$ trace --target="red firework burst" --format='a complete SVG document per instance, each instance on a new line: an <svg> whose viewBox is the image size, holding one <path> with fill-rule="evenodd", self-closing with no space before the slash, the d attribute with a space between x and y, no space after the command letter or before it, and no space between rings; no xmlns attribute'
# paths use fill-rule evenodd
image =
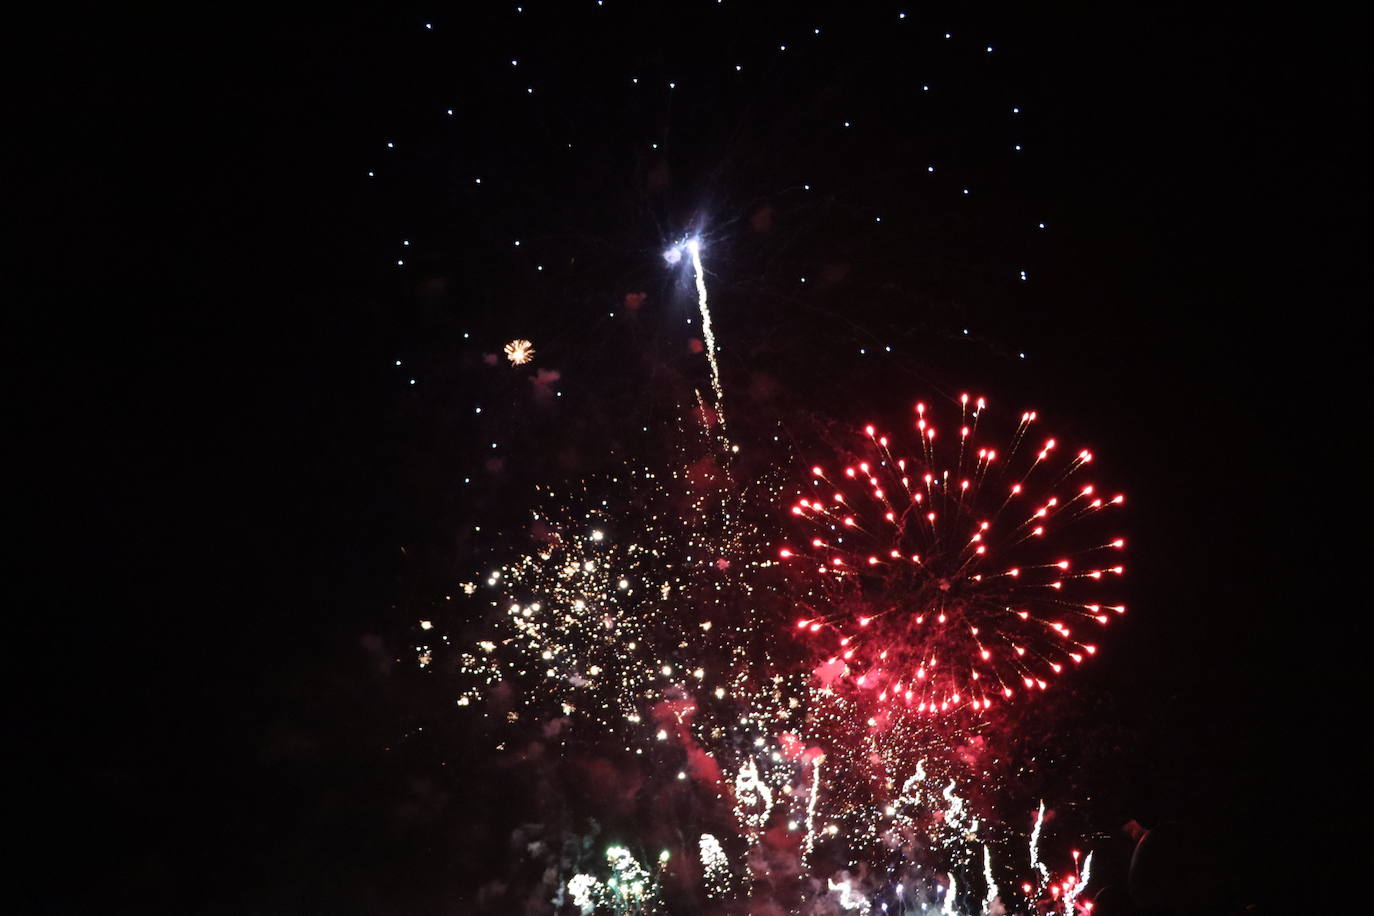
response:
<svg viewBox="0 0 1374 916"><path fill-rule="evenodd" d="M962 395L959 426L947 434L935 426L925 404L915 405L915 440L900 446L870 425L838 466L812 466L810 482L790 510L806 534L778 551L798 589L803 616L795 624L797 632L815 640L825 659L816 672L824 682L872 692L874 699L922 713L989 708L995 699L1046 689L1055 676L1098 651L1086 628L1104 625L1126 608L1100 596L1107 582L1125 573L1118 557L1126 541L1109 527L1125 496L1105 494L1086 477L1093 455L1033 434L1037 413L1026 411L1004 447L978 443L986 399Z"/></svg>

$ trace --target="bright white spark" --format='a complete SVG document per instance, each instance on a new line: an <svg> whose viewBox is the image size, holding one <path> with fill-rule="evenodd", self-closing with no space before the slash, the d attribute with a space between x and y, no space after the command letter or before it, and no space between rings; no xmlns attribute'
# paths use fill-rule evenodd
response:
<svg viewBox="0 0 1374 916"><path fill-rule="evenodd" d="M1041 876L1040 886L1037 890L1043 889L1049 883L1050 877L1048 869L1039 859L1038 846L1041 828L1044 820L1045 807L1042 799L1039 805L1036 822L1031 835L1029 844L1031 865Z"/></svg>
<svg viewBox="0 0 1374 916"><path fill-rule="evenodd" d="M985 900L984 911L985 916L992 913L998 896L998 890L992 870L992 862L989 849L985 844L983 851L984 878L988 888Z"/></svg>
<svg viewBox="0 0 1374 916"><path fill-rule="evenodd" d="M813 848L815 836L814 827L815 812L820 782L820 768L823 757L817 757L812 762L813 774L811 791L807 806L807 813L806 832L802 857L802 862L806 862L807 857Z"/></svg>

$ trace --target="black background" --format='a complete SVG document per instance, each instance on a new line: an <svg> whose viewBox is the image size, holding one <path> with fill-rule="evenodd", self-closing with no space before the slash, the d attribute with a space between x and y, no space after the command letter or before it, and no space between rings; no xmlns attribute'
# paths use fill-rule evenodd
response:
<svg viewBox="0 0 1374 916"><path fill-rule="evenodd" d="M421 607L464 567L453 531L550 467L532 464L458 496L483 427L449 419L474 401L444 362L470 367L505 338L496 312L511 309L588 375L614 352L585 349L604 330L558 313L501 245L528 232L551 258L570 248L593 264L560 275L575 309L665 280L656 252L701 213L722 249L715 282L758 302L757 312L718 310L727 381L747 374L727 357L736 341L778 340L749 354L799 402L836 415L870 384L998 385L1075 417L1132 494L1131 628L1088 683L1107 692L1133 744L1099 826L1183 817L1237 841L1250 900L1308 900L1301 886L1357 849L1346 837L1362 819L1361 604L1344 592L1361 570L1340 557L1360 537L1361 391L1352 355L1364 304L1340 269L1359 255L1348 217L1365 188L1344 125L1358 118L1359 86L1333 23L1157 5L929 16L930 22L1000 49L992 76L949 89L960 130L943 135L886 115L912 87L864 78L906 68L868 60L897 38L853 39L894 11L754 6L723 36L701 10L680 4L613 14L545 11L536 27L500 9L339 14L308 20L243 14L87 19L34 29L36 53L20 95L39 118L11 137L12 195L32 218L12 312L15 491L20 596L11 604L19 669L16 800L31 861L15 912L73 912L72 892L102 909L166 912L463 911L490 853L471 849L481 806L433 767L454 749L395 750L431 697L391 665ZM769 35L816 21L847 38L846 51L762 79L750 104L713 84L693 101L625 103L594 88L628 73L704 72L733 55L761 67ZM785 244L750 239L747 223L793 137L821 132L827 88L852 99L865 135L808 150L798 161L841 189L820 212L776 202ZM892 142L943 153L997 201L948 248L950 210L892 170ZM827 259L848 264L878 291L833 331L833 303L776 292L792 266ZM1027 100L1031 160L1015 164L976 152L1010 137L975 113L1008 84ZM548 70L534 77L555 96L541 122L514 114L527 100L479 51L505 40ZM904 358L883 366L837 355L828 379L795 370L796 359L909 328ZM653 163L627 151L649 134L673 138L669 190L635 197ZM1032 293L978 278L1024 254L1036 266ZM487 200L437 181L467 172L520 189ZM470 137L423 126L447 96L462 104ZM563 132L596 151L567 165L533 140ZM1028 243L1005 227L1032 213L1050 213L1051 241ZM423 151L394 168L380 148L393 133ZM906 218L886 236L866 223L882 205ZM419 273L459 284L456 294L426 297ZM422 22L435 21L446 50L422 54ZM558 425L516 424L511 439L531 443ZM599 390L609 412L623 395L610 371ZM422 375L413 390L391 364L403 355ZM488 339L465 350L457 331L469 326ZM368 168L390 169L381 186L360 179ZM438 815L409 817L417 795Z"/></svg>

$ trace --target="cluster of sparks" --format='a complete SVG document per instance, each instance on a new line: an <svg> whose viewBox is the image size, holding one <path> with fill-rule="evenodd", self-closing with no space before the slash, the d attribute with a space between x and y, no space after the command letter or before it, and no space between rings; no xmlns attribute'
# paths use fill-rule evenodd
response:
<svg viewBox="0 0 1374 916"><path fill-rule="evenodd" d="M999 779L986 762L979 730L992 715L987 700L1015 684L1039 691L1062 667L1096 651L1073 630L1115 613L1077 593L1122 570L1090 561L1124 543L1092 534L1065 564L1036 558L1065 550L1074 532L1122 501L1077 480L1092 458L1086 450L1059 464L1054 440L1029 446L1034 414L1026 413L1005 451L974 445L984 402L969 402L953 456L936 457L937 434L923 406L916 411L920 450L899 458L888 438L868 428L850 463L811 469L811 490L790 504L782 483L737 484L730 474L732 450L720 437L701 436L701 453L664 473L639 466L564 490L540 489L543 505L530 516L534 548L463 588L486 599L489 632L458 655L457 668L467 677L458 704L471 707L498 687L517 702L505 714L512 728L533 727L567 741L608 742L652 761L656 777L696 787L720 807L689 851L705 897L725 901L745 891L784 851L796 880L821 867L829 877L803 896L799 914L825 904L856 912L992 912L1019 889L1026 901L1052 901L1056 912L1083 912L1087 869L1053 880L1039 859L1041 813L1031 838L1029 867L1002 866L1015 837L996 834L975 811L984 803L958 788ZM580 872L562 888L583 912L658 913L668 851L655 871L620 848L605 875ZM784 506L815 535L804 547L776 547ZM863 876L830 870L839 849L883 864ZM800 627L786 615L798 605L807 608ZM433 650L421 646L420 664L433 666Z"/></svg>
<svg viewBox="0 0 1374 916"><path fill-rule="evenodd" d="M502 350L511 364L516 366L528 364L533 358L535 351L532 342L526 339L514 339L506 344Z"/></svg>
<svg viewBox="0 0 1374 916"><path fill-rule="evenodd" d="M987 400L962 395L958 424L946 435L923 402L915 405L912 436L898 440L868 425L837 464L812 466L809 483L789 508L802 533L777 550L801 587L803 615L794 622L796 631L814 640L826 654L817 674L828 683L871 694L880 719L912 712L938 714L960 709L982 712L1023 692L1042 692L1063 671L1096 654L1098 648L1085 631L1104 626L1126 608L1101 592L1126 570L1119 559L1126 540L1111 526L1125 496L1105 494L1086 474L1094 458L1090 449L1065 449L1054 437L1036 437L1037 413L1025 411L1006 443L993 447L979 438Z"/></svg>

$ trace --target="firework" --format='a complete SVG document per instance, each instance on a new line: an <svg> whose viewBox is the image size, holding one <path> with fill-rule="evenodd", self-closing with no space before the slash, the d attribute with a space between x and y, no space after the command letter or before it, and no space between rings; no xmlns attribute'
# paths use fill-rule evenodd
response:
<svg viewBox="0 0 1374 916"><path fill-rule="evenodd" d="M912 436L897 438L867 425L838 460L810 467L810 480L789 508L803 532L779 548L778 557L788 563L803 612L794 625L825 657L816 674L826 683L866 694L889 712L941 713L956 709L983 710L1020 692L1045 690L1058 674L1097 653L1090 633L1126 610L1101 594L1125 571L1119 560L1126 541L1110 525L1125 496L1107 494L1087 476L1094 455L1037 434L1037 413L1026 411L1005 444L986 443L979 427L986 411L986 399L963 395L957 425L939 428L926 404L915 405Z"/></svg>
<svg viewBox="0 0 1374 916"><path fill-rule="evenodd" d="M515 339L503 346L504 353L512 365L524 365L530 362L536 352L531 341L524 339Z"/></svg>

